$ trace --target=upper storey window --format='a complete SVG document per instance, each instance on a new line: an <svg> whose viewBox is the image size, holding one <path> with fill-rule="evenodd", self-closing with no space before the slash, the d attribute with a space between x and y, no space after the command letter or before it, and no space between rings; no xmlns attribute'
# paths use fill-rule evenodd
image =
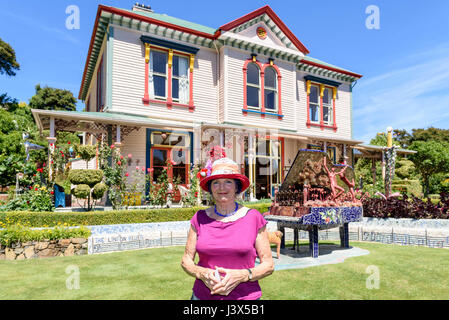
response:
<svg viewBox="0 0 449 320"><path fill-rule="evenodd" d="M259 68L255 63L251 63L248 65L247 80L247 103L248 107L257 108L261 107L260 106L260 75Z"/></svg>
<svg viewBox="0 0 449 320"><path fill-rule="evenodd" d="M335 131L337 130L336 117L336 110L335 106L337 97L337 89L340 83L325 79L322 79L309 75L305 77L307 92L307 121L306 123L307 127L317 126L324 130L324 128L331 128Z"/></svg>
<svg viewBox="0 0 449 320"><path fill-rule="evenodd" d="M260 113L263 118L266 115L274 115L282 119L281 98L280 87L281 77L279 68L274 64L272 59L269 63L263 64L258 61L254 57L246 61L243 68L244 84L244 95L243 108L242 110L245 116L249 112L253 112Z"/></svg>
<svg viewBox="0 0 449 320"><path fill-rule="evenodd" d="M271 111L277 111L277 78L277 74L274 68L270 67L269 67L265 69L264 84L264 95L265 109Z"/></svg>
<svg viewBox="0 0 449 320"><path fill-rule="evenodd" d="M174 105L184 107L188 107L190 112L194 110L193 97L193 77L194 61L195 55L199 49L165 40L142 35L141 39L145 46L145 92L142 100L144 104L155 103L165 103L169 108Z"/></svg>
<svg viewBox="0 0 449 320"><path fill-rule="evenodd" d="M167 61L168 61L166 52L152 50L150 58L150 74L149 78L150 96L151 98L166 99L167 97Z"/></svg>

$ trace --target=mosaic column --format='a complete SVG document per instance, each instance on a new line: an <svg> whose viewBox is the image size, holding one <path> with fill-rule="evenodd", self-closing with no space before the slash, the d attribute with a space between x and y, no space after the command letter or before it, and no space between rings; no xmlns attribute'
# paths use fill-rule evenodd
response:
<svg viewBox="0 0 449 320"><path fill-rule="evenodd" d="M349 246L349 238L348 223L344 223L343 225L339 227L340 239L340 247L344 248L348 248Z"/></svg>
<svg viewBox="0 0 449 320"><path fill-rule="evenodd" d="M316 258L318 258L319 253L318 232L318 227L317 225L313 225L312 230L309 230L309 248L311 257Z"/></svg>

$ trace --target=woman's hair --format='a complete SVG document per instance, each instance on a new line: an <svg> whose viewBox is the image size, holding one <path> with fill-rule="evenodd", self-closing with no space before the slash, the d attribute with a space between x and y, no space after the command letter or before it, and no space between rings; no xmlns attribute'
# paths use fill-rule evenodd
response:
<svg viewBox="0 0 449 320"><path fill-rule="evenodd" d="M236 194L240 194L242 191L242 183L241 181L237 179L232 179L235 181L236 187ZM214 180L211 180L207 182L209 193L211 193L211 185Z"/></svg>

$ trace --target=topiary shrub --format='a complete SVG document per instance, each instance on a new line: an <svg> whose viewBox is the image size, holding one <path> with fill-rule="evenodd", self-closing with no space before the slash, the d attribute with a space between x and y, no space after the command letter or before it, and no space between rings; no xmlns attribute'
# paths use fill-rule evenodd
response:
<svg viewBox="0 0 449 320"><path fill-rule="evenodd" d="M73 188L72 190L72 194L76 197L80 199L88 199L90 196L91 188L86 184L80 184Z"/></svg>
<svg viewBox="0 0 449 320"><path fill-rule="evenodd" d="M92 190L92 198L96 200L101 199L105 192L106 192L107 188L107 187L104 183L100 182L101 183L97 183Z"/></svg>
<svg viewBox="0 0 449 320"><path fill-rule="evenodd" d="M103 172L102 170L90 169L89 170L83 169L72 169L69 174L68 177L69 181L73 184L77 185L82 184L86 184L91 187L91 188L95 186L96 184L101 182L103 178Z"/></svg>
<svg viewBox="0 0 449 320"><path fill-rule="evenodd" d="M86 168L88 168L88 162L96 156L96 146L94 145L75 145L76 152L78 156L82 159L86 161Z"/></svg>
<svg viewBox="0 0 449 320"><path fill-rule="evenodd" d="M101 182L103 178L103 170L85 169L75 169L70 171L68 178L70 182L76 186L72 191L72 193L76 198L81 199L87 199L87 208L85 205L84 207L87 211L91 211L96 203L91 200L97 200L101 199L107 188L105 184Z"/></svg>

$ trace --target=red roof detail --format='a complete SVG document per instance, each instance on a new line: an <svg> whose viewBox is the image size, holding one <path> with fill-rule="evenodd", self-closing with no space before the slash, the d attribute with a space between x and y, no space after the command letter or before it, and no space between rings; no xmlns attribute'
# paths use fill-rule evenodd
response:
<svg viewBox="0 0 449 320"><path fill-rule="evenodd" d="M296 47L299 51L303 52L306 56L309 52L308 49L302 44L290 30L274 12L269 5L265 5L265 6L258 9L241 17L230 22L218 28L220 30L228 31L254 18L263 14L267 14L275 23L289 39Z"/></svg>
<svg viewBox="0 0 449 320"><path fill-rule="evenodd" d="M358 74L348 71L336 68L331 67L326 65L313 62L302 59L300 62L303 63L318 67L326 69L340 73L342 73L353 77L360 78L363 76L359 74Z"/></svg>

